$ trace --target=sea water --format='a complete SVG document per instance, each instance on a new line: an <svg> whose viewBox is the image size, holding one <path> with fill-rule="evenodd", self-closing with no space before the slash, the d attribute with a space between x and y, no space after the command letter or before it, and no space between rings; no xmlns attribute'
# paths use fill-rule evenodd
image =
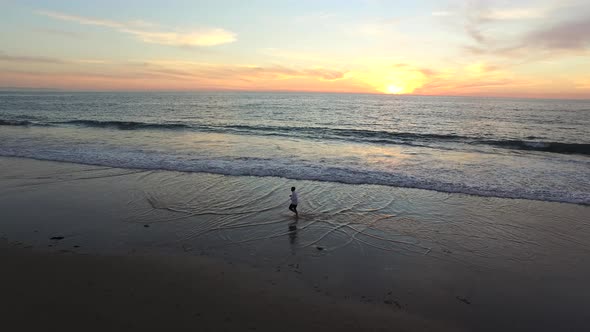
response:
<svg viewBox="0 0 590 332"><path fill-rule="evenodd" d="M585 204L590 202L590 100L559 100L341 94L197 92L176 93L20 92L0 92L0 155L139 169L159 169L244 176L279 177L295 180L314 180L355 184L369 184L426 189L451 193Z"/></svg>

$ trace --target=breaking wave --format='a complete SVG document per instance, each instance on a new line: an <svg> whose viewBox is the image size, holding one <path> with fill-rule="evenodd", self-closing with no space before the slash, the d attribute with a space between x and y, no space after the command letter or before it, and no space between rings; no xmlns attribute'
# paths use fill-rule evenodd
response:
<svg viewBox="0 0 590 332"><path fill-rule="evenodd" d="M328 139L349 141L363 143L386 144L419 145L450 142L474 145L484 145L508 149L570 154L590 155L590 144L582 143L547 142L543 141L510 139L504 140L491 140L478 137L472 137L449 134L428 134L401 132L375 131L356 129L316 127L253 126L245 125L208 125L181 123L153 123L147 122L125 121L75 120L55 122L48 122L14 119L0 119L0 126L76 126L98 128L105 128L121 130L192 130L196 131L265 136L281 136L323 140Z"/></svg>
<svg viewBox="0 0 590 332"><path fill-rule="evenodd" d="M8 150L0 150L0 155L14 157L22 157L27 158L132 169L161 170L217 174L235 176L279 177L297 180L306 180L341 183L346 184L368 184L431 190L449 193L459 193L479 196L548 201L590 205L590 195L583 192L574 192L555 189L550 190L521 187L505 187L491 186L484 183L472 184L457 182L451 182L426 177L422 178L395 172L361 169L354 167L321 165L313 163L299 163L296 168L292 167L291 161L271 158L257 160L253 162L247 158L181 159L165 153L147 153L143 151L103 151L99 153L90 150L78 151L74 154L70 151ZM164 160L174 160L174 162L161 162Z"/></svg>

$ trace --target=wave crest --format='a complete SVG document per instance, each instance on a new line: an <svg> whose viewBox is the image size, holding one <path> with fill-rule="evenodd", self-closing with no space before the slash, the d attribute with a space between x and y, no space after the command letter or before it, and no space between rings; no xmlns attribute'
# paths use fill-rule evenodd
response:
<svg viewBox="0 0 590 332"><path fill-rule="evenodd" d="M179 123L158 123L127 121L75 120L56 122L48 122L8 119L0 119L0 126L38 126L69 125L98 128L106 128L122 130L190 130L205 132L229 133L233 134L267 136L280 136L313 139L320 139L339 140L363 143L409 145L420 145L452 143L459 143L473 145L485 145L508 149L570 154L590 155L590 144L582 143L551 142L513 139L501 140L491 140L480 137L471 137L452 134L440 134L376 131L357 129L317 127L254 126L248 125L206 125ZM527 137L527 139L534 139L534 137Z"/></svg>
<svg viewBox="0 0 590 332"><path fill-rule="evenodd" d="M0 119L0 125L3 126L28 126L33 124L32 122L24 120L10 120Z"/></svg>
<svg viewBox="0 0 590 332"><path fill-rule="evenodd" d="M180 124L174 123L168 124L150 123L130 121L111 121L89 120L70 120L72 121L56 122L59 124L72 125L76 125L89 127L106 128L113 128L123 130L148 129L186 129L191 127L185 124Z"/></svg>
<svg viewBox="0 0 590 332"><path fill-rule="evenodd" d="M504 148L509 148L521 150L526 150L572 154L579 154L590 155L590 144L552 142L534 141L506 140L502 141L490 141L486 143Z"/></svg>

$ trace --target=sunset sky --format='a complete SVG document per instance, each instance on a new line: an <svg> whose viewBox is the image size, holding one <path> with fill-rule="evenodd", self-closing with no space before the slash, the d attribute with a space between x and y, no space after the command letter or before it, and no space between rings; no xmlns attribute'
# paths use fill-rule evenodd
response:
<svg viewBox="0 0 590 332"><path fill-rule="evenodd" d="M590 98L590 0L529 1L381 1L377 0L337 1L258 1L254 0L214 1L25 1L0 1L0 88L44 88L78 90L217 90L338 92L567 98Z"/></svg>

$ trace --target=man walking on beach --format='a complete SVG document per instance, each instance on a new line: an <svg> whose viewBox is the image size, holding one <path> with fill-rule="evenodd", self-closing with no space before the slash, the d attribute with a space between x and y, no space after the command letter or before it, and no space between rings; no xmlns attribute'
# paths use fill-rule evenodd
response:
<svg viewBox="0 0 590 332"><path fill-rule="evenodd" d="M295 187L291 187L291 192L292 192L290 196L291 200L291 203L289 207L289 210L293 211L296 215L297 217L298 215L297 209L298 201L298 196L296 192L295 193L296 188Z"/></svg>

